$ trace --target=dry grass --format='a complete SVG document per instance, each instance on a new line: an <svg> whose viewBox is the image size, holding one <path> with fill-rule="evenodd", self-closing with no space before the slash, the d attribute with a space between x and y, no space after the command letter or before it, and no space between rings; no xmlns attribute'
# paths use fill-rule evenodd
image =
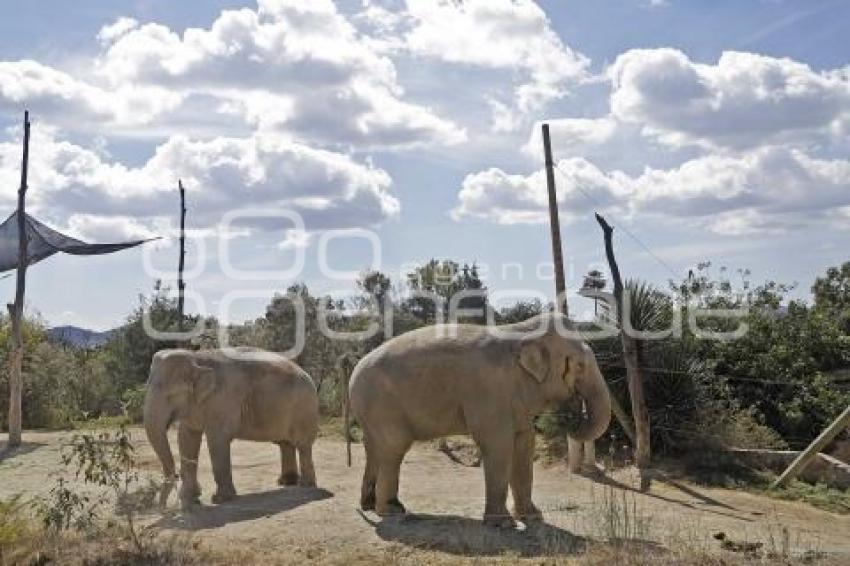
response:
<svg viewBox="0 0 850 566"><path fill-rule="evenodd" d="M683 482L680 488L659 479L650 494L637 493L628 468L611 473L605 481L566 475L563 463L536 467L536 500L549 522L523 530L501 531L485 527L480 519L482 482L480 469L459 465L432 446L415 447L405 472L406 502L415 513L404 520L380 519L369 513L361 515L355 510L363 461L362 450L354 450L354 468L347 468L339 421L328 424L314 450L322 464L320 483L325 491L271 487L280 467L274 448L239 442L234 447L237 481L241 483L241 498L226 505L207 505L190 521L183 521L174 504L164 516L158 509L149 510L152 488L143 484L123 502L139 510L139 530L146 536L140 549L129 540L119 517L102 516L103 528L89 535L74 532L48 537L20 499L0 507L0 564L208 564L422 564L614 564L621 566L652 564L845 564L848 556L824 557L820 551L847 552L840 539L847 518L741 491L709 490ZM50 478L39 475L57 464L58 454L50 448L67 437L45 432L41 448L2 465L0 478L35 498ZM758 555L726 549L711 536L722 529L728 535L730 548L761 542ZM139 457L143 471L158 471L155 458L146 445L140 442ZM201 476L207 498L212 490L212 475L204 458ZM467 444L448 442L453 455L463 460Z"/></svg>

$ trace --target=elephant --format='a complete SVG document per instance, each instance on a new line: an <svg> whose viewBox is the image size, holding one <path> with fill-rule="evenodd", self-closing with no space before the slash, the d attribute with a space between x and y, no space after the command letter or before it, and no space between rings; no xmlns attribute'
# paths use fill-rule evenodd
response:
<svg viewBox="0 0 850 566"><path fill-rule="evenodd" d="M176 478L174 462L166 431L174 421L178 421L178 438L180 461L180 502L184 509L198 503L201 493L197 478L197 469L202 433L206 435L217 490L211 499L214 504L235 498L236 494L232 479L230 445L234 439L268 442L280 445L281 471L278 484L315 486L316 480L311 448L318 434L319 405L316 387L311 377L293 362L279 355L257 349L240 347L226 349L193 351L181 349L162 350L153 355L144 407L144 425L148 439L161 464L166 483L161 498L163 505Z"/></svg>
<svg viewBox="0 0 850 566"><path fill-rule="evenodd" d="M445 324L419 328L389 340L359 360L352 373L348 391L351 411L362 427L366 461L361 490L361 508L385 516L407 512L398 498L400 465L412 443L452 435L471 435L481 451L485 483L484 524L508 528L516 525L505 504L509 485L512 492L516 517L525 522L542 519L542 514L532 501L534 438L533 418L544 410L569 400L584 400L585 411L571 437L579 441L596 440L609 426L611 407L608 389L590 347L578 338L568 336L569 321L561 314L545 313L516 324L500 326Z"/></svg>

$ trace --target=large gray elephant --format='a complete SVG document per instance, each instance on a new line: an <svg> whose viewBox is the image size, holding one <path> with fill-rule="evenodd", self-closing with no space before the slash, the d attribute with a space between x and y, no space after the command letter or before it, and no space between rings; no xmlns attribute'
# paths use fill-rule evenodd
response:
<svg viewBox="0 0 850 566"><path fill-rule="evenodd" d="M412 442L459 434L470 434L481 450L485 477L486 497L484 519L487 524L507 527L515 524L505 505L509 485L512 491L517 518L525 521L542 517L531 497L533 477L532 467L535 438L532 419L545 409L577 396L585 402L585 415L570 436L582 442L598 438L608 427L611 412L609 393L591 349L581 340L566 336L567 320L563 315L547 313L517 324L495 327L455 324L422 328L391 339L365 356L354 368L349 388L351 410L363 428L366 459L361 496L361 508L374 509L381 515L406 512L398 497L399 468Z"/></svg>
<svg viewBox="0 0 850 566"><path fill-rule="evenodd" d="M184 507L197 502L201 492L197 480L197 464L202 434L206 435L217 490L212 497L214 504L232 499L236 494L231 475L230 443L235 439L270 442L280 445L281 474L277 481L282 485L300 484L313 487L316 481L311 449L318 432L319 405L316 388L310 376L294 363L279 355L252 348L233 349L192 351L178 349L158 351L152 361L144 410L144 423L148 439L161 463L169 491L175 477L175 464L167 437L167 429L175 421L179 421L178 438L180 461L180 500ZM164 491L162 497L167 499L168 491Z"/></svg>

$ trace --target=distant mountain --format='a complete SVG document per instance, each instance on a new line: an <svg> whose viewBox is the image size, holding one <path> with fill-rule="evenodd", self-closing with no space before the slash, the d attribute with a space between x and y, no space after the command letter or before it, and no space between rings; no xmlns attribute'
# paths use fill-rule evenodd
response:
<svg viewBox="0 0 850 566"><path fill-rule="evenodd" d="M74 326L67 325L50 328L47 331L48 339L56 343L61 343L80 348L92 348L100 346L109 341L116 331L115 329L106 331L95 331Z"/></svg>

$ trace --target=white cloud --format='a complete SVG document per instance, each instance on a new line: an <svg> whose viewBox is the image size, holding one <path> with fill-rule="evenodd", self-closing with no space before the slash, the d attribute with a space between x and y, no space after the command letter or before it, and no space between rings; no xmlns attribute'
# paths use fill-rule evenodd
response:
<svg viewBox="0 0 850 566"><path fill-rule="evenodd" d="M154 238L158 235L152 228L129 216L98 216L86 214L72 214L68 220L69 235L77 237L90 242L104 242L104 243Z"/></svg>
<svg viewBox="0 0 850 566"><path fill-rule="evenodd" d="M646 132L672 145L695 143L713 147L738 149L778 143L806 143L819 136L829 136L850 115L850 72L843 70L816 72L807 65L785 58L776 58L749 53L726 51L714 65L693 62L683 53L674 48L630 50L620 55L608 71L612 82L611 111L613 118L643 127Z"/></svg>
<svg viewBox="0 0 850 566"><path fill-rule="evenodd" d="M16 111L25 105L41 116L59 116L61 121L82 125L86 123L117 123L128 125L147 123L153 118L177 107L182 99L182 95L154 86L142 86L129 84L119 85L114 88L102 88L93 86L66 73L30 60L13 62L0 62L0 110Z"/></svg>
<svg viewBox="0 0 850 566"><path fill-rule="evenodd" d="M426 107L407 100L391 59L377 52L330 0L259 0L257 9L224 10L208 28L189 28L180 33L158 23L141 23L126 17L102 28L98 36L103 50L91 63L94 73L78 77L33 61L0 62L0 107L19 109L25 102L34 112L64 126L111 125L120 127L146 125L156 133L181 131L189 120L196 127L234 118L255 129L282 131L323 145L356 145L360 147L404 147L456 143L465 139L465 131Z"/></svg>
<svg viewBox="0 0 850 566"><path fill-rule="evenodd" d="M97 39L104 45L109 44L128 32L138 27L139 23L137 20L127 17L120 17L111 24L105 26L98 32Z"/></svg>
<svg viewBox="0 0 850 566"><path fill-rule="evenodd" d="M40 124L33 132L31 164L29 210L57 226L69 228L82 235L102 236L114 229L123 236L149 234L165 218L173 218L176 204L176 180L181 177L185 186L193 220L196 226L214 226L224 213L250 204L252 208L288 208L303 215L308 230L372 225L397 215L400 202L390 193L391 179L384 170L356 162L346 155L312 148L278 136L259 134L246 138L217 138L205 141L197 141L175 135L157 147L152 157L139 167L130 167L106 160L95 152L61 139L55 130ZM20 161L20 141L0 143L0 204L13 209ZM261 229L280 229L274 222L256 221L252 226Z"/></svg>
<svg viewBox="0 0 850 566"><path fill-rule="evenodd" d="M812 158L801 151L780 147L767 147L738 156L708 155L691 160L669 170L648 168L640 175L630 176L618 171L605 172L583 159L560 160L556 177L559 194L559 207L566 218L589 214L591 210L605 210L624 215L661 216L724 234L767 233L791 229L834 216L834 210L850 205L850 161ZM459 194L459 204L453 211L454 218L473 217L504 224L547 221L547 203L544 170L525 176L507 174L497 168L466 176Z"/></svg>
<svg viewBox="0 0 850 566"><path fill-rule="evenodd" d="M466 217L483 219L503 224L540 223L548 220L548 197L544 170L537 171L527 176L506 173L497 167L469 175L464 179L459 195L459 205L451 212L456 221ZM582 158L559 160L558 167L565 175L557 178L559 208L563 217L569 220L593 210L595 205L601 208L615 207L626 201L631 187L631 179L621 172L606 173ZM588 198L583 192L593 196Z"/></svg>
<svg viewBox="0 0 850 566"><path fill-rule="evenodd" d="M324 143L350 143L383 146L453 143L464 139L464 133L453 124L436 116L427 108L403 100L404 92L397 82L395 66L390 59L377 53L330 1L260 0L258 9L225 10L208 29L190 28L180 35L160 24L146 24L123 35L110 46L99 62L99 73L112 84L155 84L179 91L211 94L227 102L227 108L263 129L285 129Z"/></svg>
<svg viewBox="0 0 850 566"><path fill-rule="evenodd" d="M383 42L377 44L390 51L405 51L414 56L455 64L508 72L515 76L511 107L490 96L496 130L516 129L528 116L540 112L546 104L565 95L574 84L586 78L589 60L563 43L543 10L533 0L406 0L404 10L392 12L368 3L361 17L372 23Z"/></svg>

